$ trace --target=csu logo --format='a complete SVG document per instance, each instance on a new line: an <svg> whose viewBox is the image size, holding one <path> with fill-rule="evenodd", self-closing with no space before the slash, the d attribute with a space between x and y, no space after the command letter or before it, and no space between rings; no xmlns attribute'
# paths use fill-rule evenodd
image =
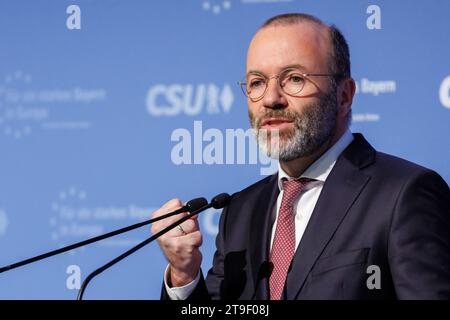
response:
<svg viewBox="0 0 450 320"><path fill-rule="evenodd" d="M191 116L195 116L203 112L210 114L228 113L230 111L234 98L230 85L226 84L221 87L212 83L207 84L200 84L196 85L190 84L169 84L171 85L158 84L151 87L148 91L146 99L146 110L153 116L176 116L180 114Z"/></svg>

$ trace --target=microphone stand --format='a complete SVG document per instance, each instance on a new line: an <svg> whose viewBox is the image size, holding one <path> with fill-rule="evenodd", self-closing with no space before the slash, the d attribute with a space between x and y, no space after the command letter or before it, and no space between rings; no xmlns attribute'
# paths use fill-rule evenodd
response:
<svg viewBox="0 0 450 320"><path fill-rule="evenodd" d="M0 268L0 273L2 273L43 259L44 259L67 251L102 240L116 235L124 233L155 222L171 216L179 214L186 211L192 212L204 206L208 201L204 198L198 198L190 200L185 206L174 211L158 217L122 228L114 231L79 242L75 243L71 245L42 254L4 267Z"/></svg>
<svg viewBox="0 0 450 320"><path fill-rule="evenodd" d="M177 226L201 212L207 209L212 207L216 209L220 209L226 206L229 202L231 198L230 194L225 193L221 193L213 198L210 203L196 210L191 211L191 213L185 216L171 224L167 227L125 252L121 255L89 274L82 284L78 293L77 300L82 300L84 293L85 289L92 279L115 264L122 260L143 247L151 242L155 240L172 229Z"/></svg>
<svg viewBox="0 0 450 320"><path fill-rule="evenodd" d="M106 264L90 273L83 282L78 293L77 300L82 300L83 298L84 292L87 286L94 277L95 277L112 266L135 252L158 238L162 235L166 233L180 224L196 215L201 212L214 206L210 203L197 210L196 210L180 219L176 221L164 229L143 241L134 247L130 249Z"/></svg>

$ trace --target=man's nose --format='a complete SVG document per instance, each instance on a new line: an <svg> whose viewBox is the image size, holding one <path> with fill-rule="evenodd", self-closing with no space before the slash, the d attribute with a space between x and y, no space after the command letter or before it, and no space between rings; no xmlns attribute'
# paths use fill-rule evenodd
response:
<svg viewBox="0 0 450 320"><path fill-rule="evenodd" d="M267 87L263 100L263 104L265 108L277 109L284 108L287 106L287 101L285 96L280 86L279 87L278 79L274 77L268 80Z"/></svg>

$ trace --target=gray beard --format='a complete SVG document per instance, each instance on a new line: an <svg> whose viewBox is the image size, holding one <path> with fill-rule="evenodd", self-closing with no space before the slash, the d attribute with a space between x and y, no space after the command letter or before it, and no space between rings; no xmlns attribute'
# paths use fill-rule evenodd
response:
<svg viewBox="0 0 450 320"><path fill-rule="evenodd" d="M318 103L312 103L305 106L301 115L295 112L279 109L268 109L265 114L257 118L250 114L250 122L257 139L258 144L262 151L272 158L285 162L314 154L319 148L332 139L336 126L337 111L336 90L332 90L331 92L323 96ZM279 132L279 130L273 130L259 129L263 120L270 117L281 117L290 119L294 121L294 129L284 132Z"/></svg>

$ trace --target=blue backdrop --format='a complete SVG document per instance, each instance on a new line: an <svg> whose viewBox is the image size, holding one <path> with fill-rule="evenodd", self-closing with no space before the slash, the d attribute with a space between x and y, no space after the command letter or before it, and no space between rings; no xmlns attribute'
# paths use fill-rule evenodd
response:
<svg viewBox="0 0 450 320"><path fill-rule="evenodd" d="M249 129L246 100L236 83L245 73L246 48L254 32L269 16L287 12L307 12L339 26L350 43L353 75L359 87L353 106L353 132L362 132L376 148L408 159L436 170L449 182L450 176L448 138L450 134L450 0L404 1L219 0L165 1L85 0L53 1L0 0L0 265L4 266L30 256L148 218L153 210L174 196L186 200L201 196L209 198L220 192L233 193L258 180L277 166L262 156L252 157L250 140L232 138ZM81 281L92 271L150 235L148 227L0 275L0 299L74 299ZM85 299L158 299L166 262L157 245L153 243L112 268L94 280L86 291ZM210 267L220 212L211 210L199 217L204 235L204 272Z"/></svg>

